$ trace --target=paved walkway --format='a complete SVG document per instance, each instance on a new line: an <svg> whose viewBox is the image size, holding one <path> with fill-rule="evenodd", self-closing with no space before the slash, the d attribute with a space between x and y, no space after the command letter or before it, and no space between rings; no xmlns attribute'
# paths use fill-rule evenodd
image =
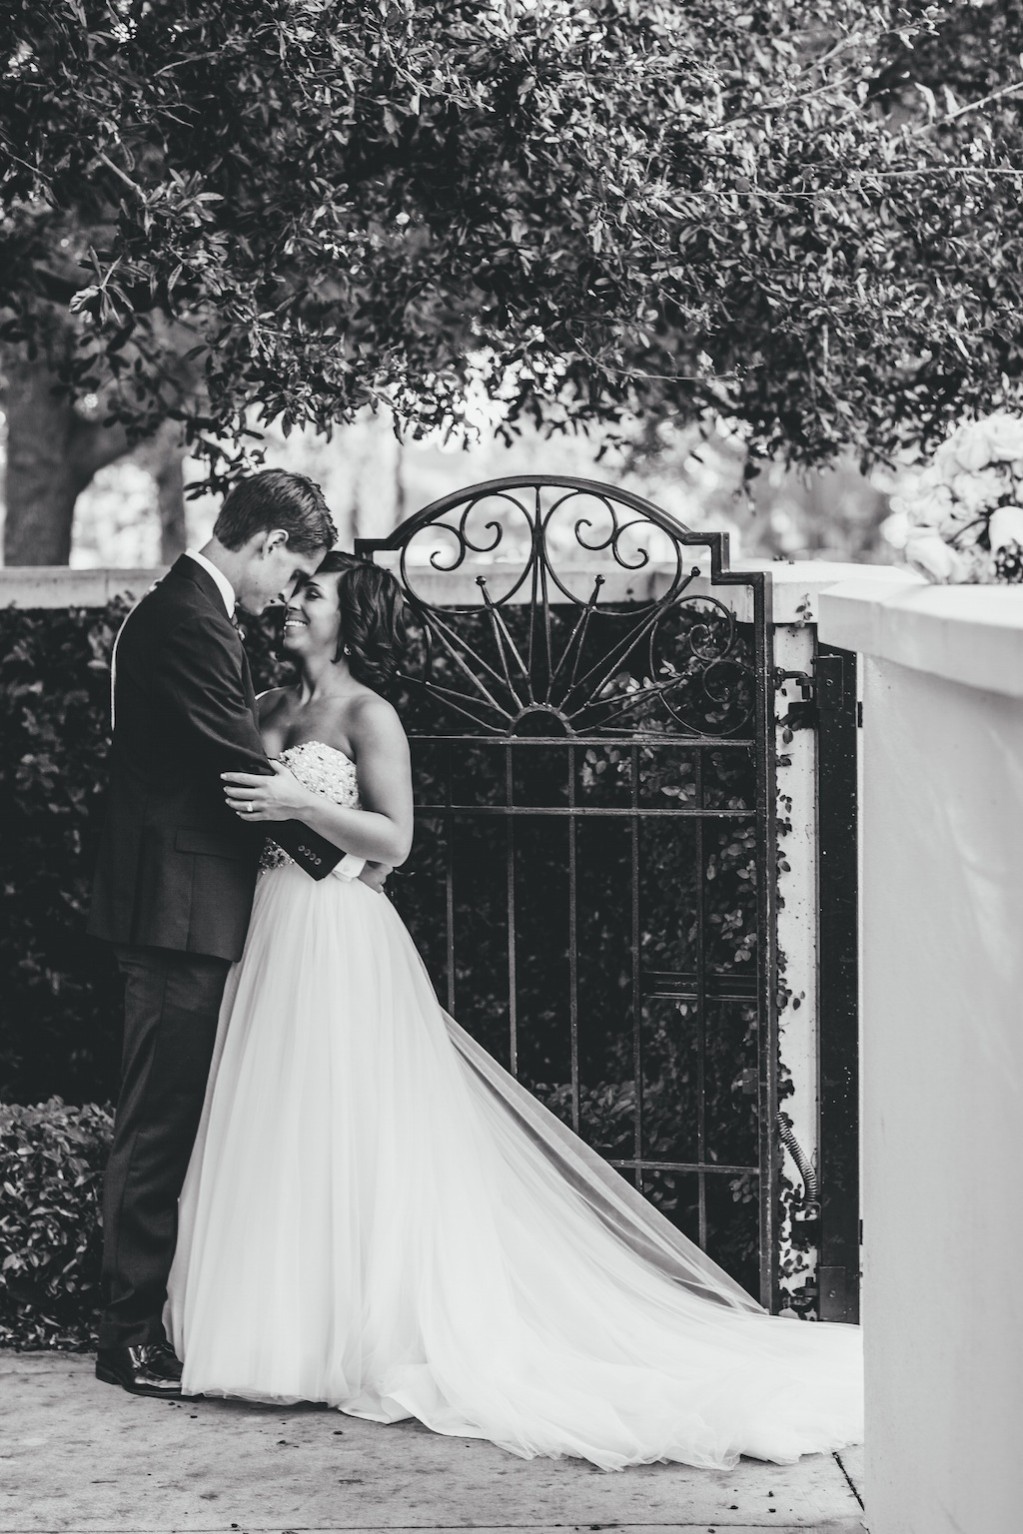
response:
<svg viewBox="0 0 1023 1534"><path fill-rule="evenodd" d="M626 1530L633 1534L667 1534L673 1530L720 1534L814 1530L822 1534L862 1534L857 1455L808 1457L792 1468L742 1461L734 1472L706 1472L661 1464L609 1475L576 1461L520 1460L485 1443L433 1435L412 1422L382 1428L318 1408L276 1408L212 1401L171 1403L133 1397L94 1380L92 1359L73 1355L0 1353L0 1534L296 1534L300 1531L472 1531Z"/></svg>

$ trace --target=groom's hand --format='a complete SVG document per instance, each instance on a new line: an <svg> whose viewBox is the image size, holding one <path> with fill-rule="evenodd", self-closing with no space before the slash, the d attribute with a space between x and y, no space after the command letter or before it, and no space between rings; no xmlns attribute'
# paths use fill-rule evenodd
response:
<svg viewBox="0 0 1023 1534"><path fill-rule="evenodd" d="M367 884L370 888L379 893L383 892L386 880L393 870L390 864L374 862L367 862L364 868L358 877L360 882Z"/></svg>
<svg viewBox="0 0 1023 1534"><path fill-rule="evenodd" d="M261 821L282 821L300 817L317 798L278 760L269 760L273 776L235 772L224 772L220 774L227 806L244 820Z"/></svg>

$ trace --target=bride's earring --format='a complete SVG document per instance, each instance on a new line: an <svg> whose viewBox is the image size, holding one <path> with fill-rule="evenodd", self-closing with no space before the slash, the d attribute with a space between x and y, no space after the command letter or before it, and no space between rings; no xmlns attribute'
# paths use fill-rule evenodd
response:
<svg viewBox="0 0 1023 1534"><path fill-rule="evenodd" d="M347 657L351 655L351 650L349 645L345 644L342 651L343 655Z"/></svg>

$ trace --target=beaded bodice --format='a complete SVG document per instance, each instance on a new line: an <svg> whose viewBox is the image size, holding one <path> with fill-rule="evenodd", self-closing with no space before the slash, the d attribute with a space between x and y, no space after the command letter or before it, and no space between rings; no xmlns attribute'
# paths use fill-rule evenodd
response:
<svg viewBox="0 0 1023 1534"><path fill-rule="evenodd" d="M318 741L306 741L281 751L279 758L304 786L346 808L359 808L357 770L354 762L338 749ZM276 842L266 839L260 861L260 870L264 871L293 864L293 860Z"/></svg>

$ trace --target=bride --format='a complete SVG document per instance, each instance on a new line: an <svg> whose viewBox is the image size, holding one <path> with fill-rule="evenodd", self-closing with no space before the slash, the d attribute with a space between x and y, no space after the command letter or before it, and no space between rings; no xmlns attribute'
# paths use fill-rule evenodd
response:
<svg viewBox="0 0 1023 1534"><path fill-rule="evenodd" d="M579 1456L607 1469L663 1460L726 1468L741 1454L782 1462L857 1441L862 1435L862 1364L858 1329L771 1317L508 1074L442 1011L410 936L389 901L361 882L313 881L268 841L243 957L229 975L201 1126L181 1200L179 1237L164 1319L183 1366L183 1392L278 1402L315 1401L380 1423L414 1417L436 1432L486 1438L519 1455ZM266 694L260 702L263 737L278 761L274 778L225 773L228 803L249 820L299 819L356 857L398 865L409 855L413 815L408 746L398 715L380 693L401 658L401 590L388 571L334 552L288 606L283 643L300 670L298 685Z"/></svg>

